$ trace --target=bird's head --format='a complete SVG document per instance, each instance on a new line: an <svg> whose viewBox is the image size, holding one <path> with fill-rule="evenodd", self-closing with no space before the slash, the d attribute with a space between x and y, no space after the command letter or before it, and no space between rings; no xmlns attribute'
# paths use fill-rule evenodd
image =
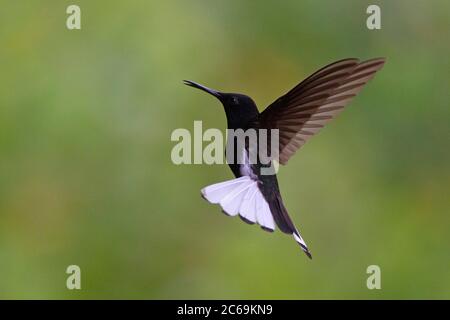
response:
<svg viewBox="0 0 450 320"><path fill-rule="evenodd" d="M232 93L228 93L220 92L197 83L189 80L184 80L184 84L201 90L206 92L220 100L224 107L227 117L229 127L242 127L246 125L249 121L255 119L259 113L255 103L250 97L242 94Z"/></svg>

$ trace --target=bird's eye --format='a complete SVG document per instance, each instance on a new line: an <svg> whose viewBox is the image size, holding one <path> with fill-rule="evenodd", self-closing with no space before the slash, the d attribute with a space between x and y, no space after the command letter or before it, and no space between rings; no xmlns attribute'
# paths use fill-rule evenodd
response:
<svg viewBox="0 0 450 320"><path fill-rule="evenodd" d="M235 97L233 97L232 100L232 104L237 105L238 103L238 99Z"/></svg>

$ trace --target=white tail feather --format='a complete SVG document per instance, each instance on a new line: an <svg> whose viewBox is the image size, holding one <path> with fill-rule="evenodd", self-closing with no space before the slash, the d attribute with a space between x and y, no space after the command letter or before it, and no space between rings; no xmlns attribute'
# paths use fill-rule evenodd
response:
<svg viewBox="0 0 450 320"><path fill-rule="evenodd" d="M225 213L231 216L239 215L245 220L251 223L257 223L265 229L271 231L275 230L275 223L269 205L258 187L258 182L247 176L242 177L226 181L208 186L202 189L201 193L204 198L211 203L220 205ZM309 251L305 242L296 229L292 234L296 242L299 243L303 251L311 258Z"/></svg>
<svg viewBox="0 0 450 320"><path fill-rule="evenodd" d="M245 182L238 185L230 192L226 196L220 200L220 204L223 210L229 215L234 216L238 214L244 197L247 191L253 184L252 182Z"/></svg>
<svg viewBox="0 0 450 320"><path fill-rule="evenodd" d="M240 208L240 216L246 220L252 223L256 223L256 212L254 209L256 205L255 203L256 199L256 195L258 191L256 188L249 188Z"/></svg>
<svg viewBox="0 0 450 320"><path fill-rule="evenodd" d="M268 229L273 230L275 229L275 225L274 222L273 217L268 204L261 193L262 192L258 192L257 194L256 203L256 215L258 224Z"/></svg>
<svg viewBox="0 0 450 320"><path fill-rule="evenodd" d="M296 234L294 231L293 235L295 240L303 247L307 248L307 246L305 242L298 231L296 231Z"/></svg>
<svg viewBox="0 0 450 320"><path fill-rule="evenodd" d="M240 178L227 181L211 185L206 187L201 190L202 196L209 202L217 205L220 201L222 199L238 185L247 180L246 177L240 177Z"/></svg>
<svg viewBox="0 0 450 320"><path fill-rule="evenodd" d="M259 189L256 181L247 176L243 176L239 178L211 185L206 187L201 190L202 196L211 203L215 204L219 203L224 212L231 216L239 214L246 220L252 223L257 223L266 229L271 230L275 230L275 223L268 204L264 197Z"/></svg>

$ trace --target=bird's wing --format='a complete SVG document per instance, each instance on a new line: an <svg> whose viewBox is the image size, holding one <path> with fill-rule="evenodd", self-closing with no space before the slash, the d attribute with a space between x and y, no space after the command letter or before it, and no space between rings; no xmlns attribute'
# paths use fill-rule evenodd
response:
<svg viewBox="0 0 450 320"><path fill-rule="evenodd" d="M307 78L287 93L275 101L260 114L259 121L259 127L269 129L279 129L279 162L284 165L295 152L311 137L340 112L385 63L385 58L377 58L362 62L357 59L346 59L335 62L319 70Z"/></svg>

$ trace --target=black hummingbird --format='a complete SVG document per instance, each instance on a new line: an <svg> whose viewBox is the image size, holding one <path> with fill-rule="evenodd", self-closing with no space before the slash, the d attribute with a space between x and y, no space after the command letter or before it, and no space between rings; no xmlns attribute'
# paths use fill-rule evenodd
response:
<svg viewBox="0 0 450 320"><path fill-rule="evenodd" d="M278 157L277 162L285 165L293 154L310 138L339 113L375 74L384 64L385 58L377 58L361 62L357 59L351 58L331 63L311 75L275 101L260 113L254 101L248 96L241 94L220 92L191 81L184 81L185 84L202 90L214 96L222 102L226 113L228 129L241 129L245 131L252 129L278 129L278 152L274 152ZM278 184L276 174L261 174L261 168L273 165L271 162L263 163L258 155L253 163L249 161L250 150L258 150L247 141L241 144L243 150L233 150L234 157L228 163L236 178L209 186L202 189L202 195L208 202L220 204L224 212L229 215L239 215L247 223L258 223L264 230L274 231L275 223L282 232L292 235L310 259L310 251L291 219L283 203ZM226 152L231 152L227 145Z"/></svg>

